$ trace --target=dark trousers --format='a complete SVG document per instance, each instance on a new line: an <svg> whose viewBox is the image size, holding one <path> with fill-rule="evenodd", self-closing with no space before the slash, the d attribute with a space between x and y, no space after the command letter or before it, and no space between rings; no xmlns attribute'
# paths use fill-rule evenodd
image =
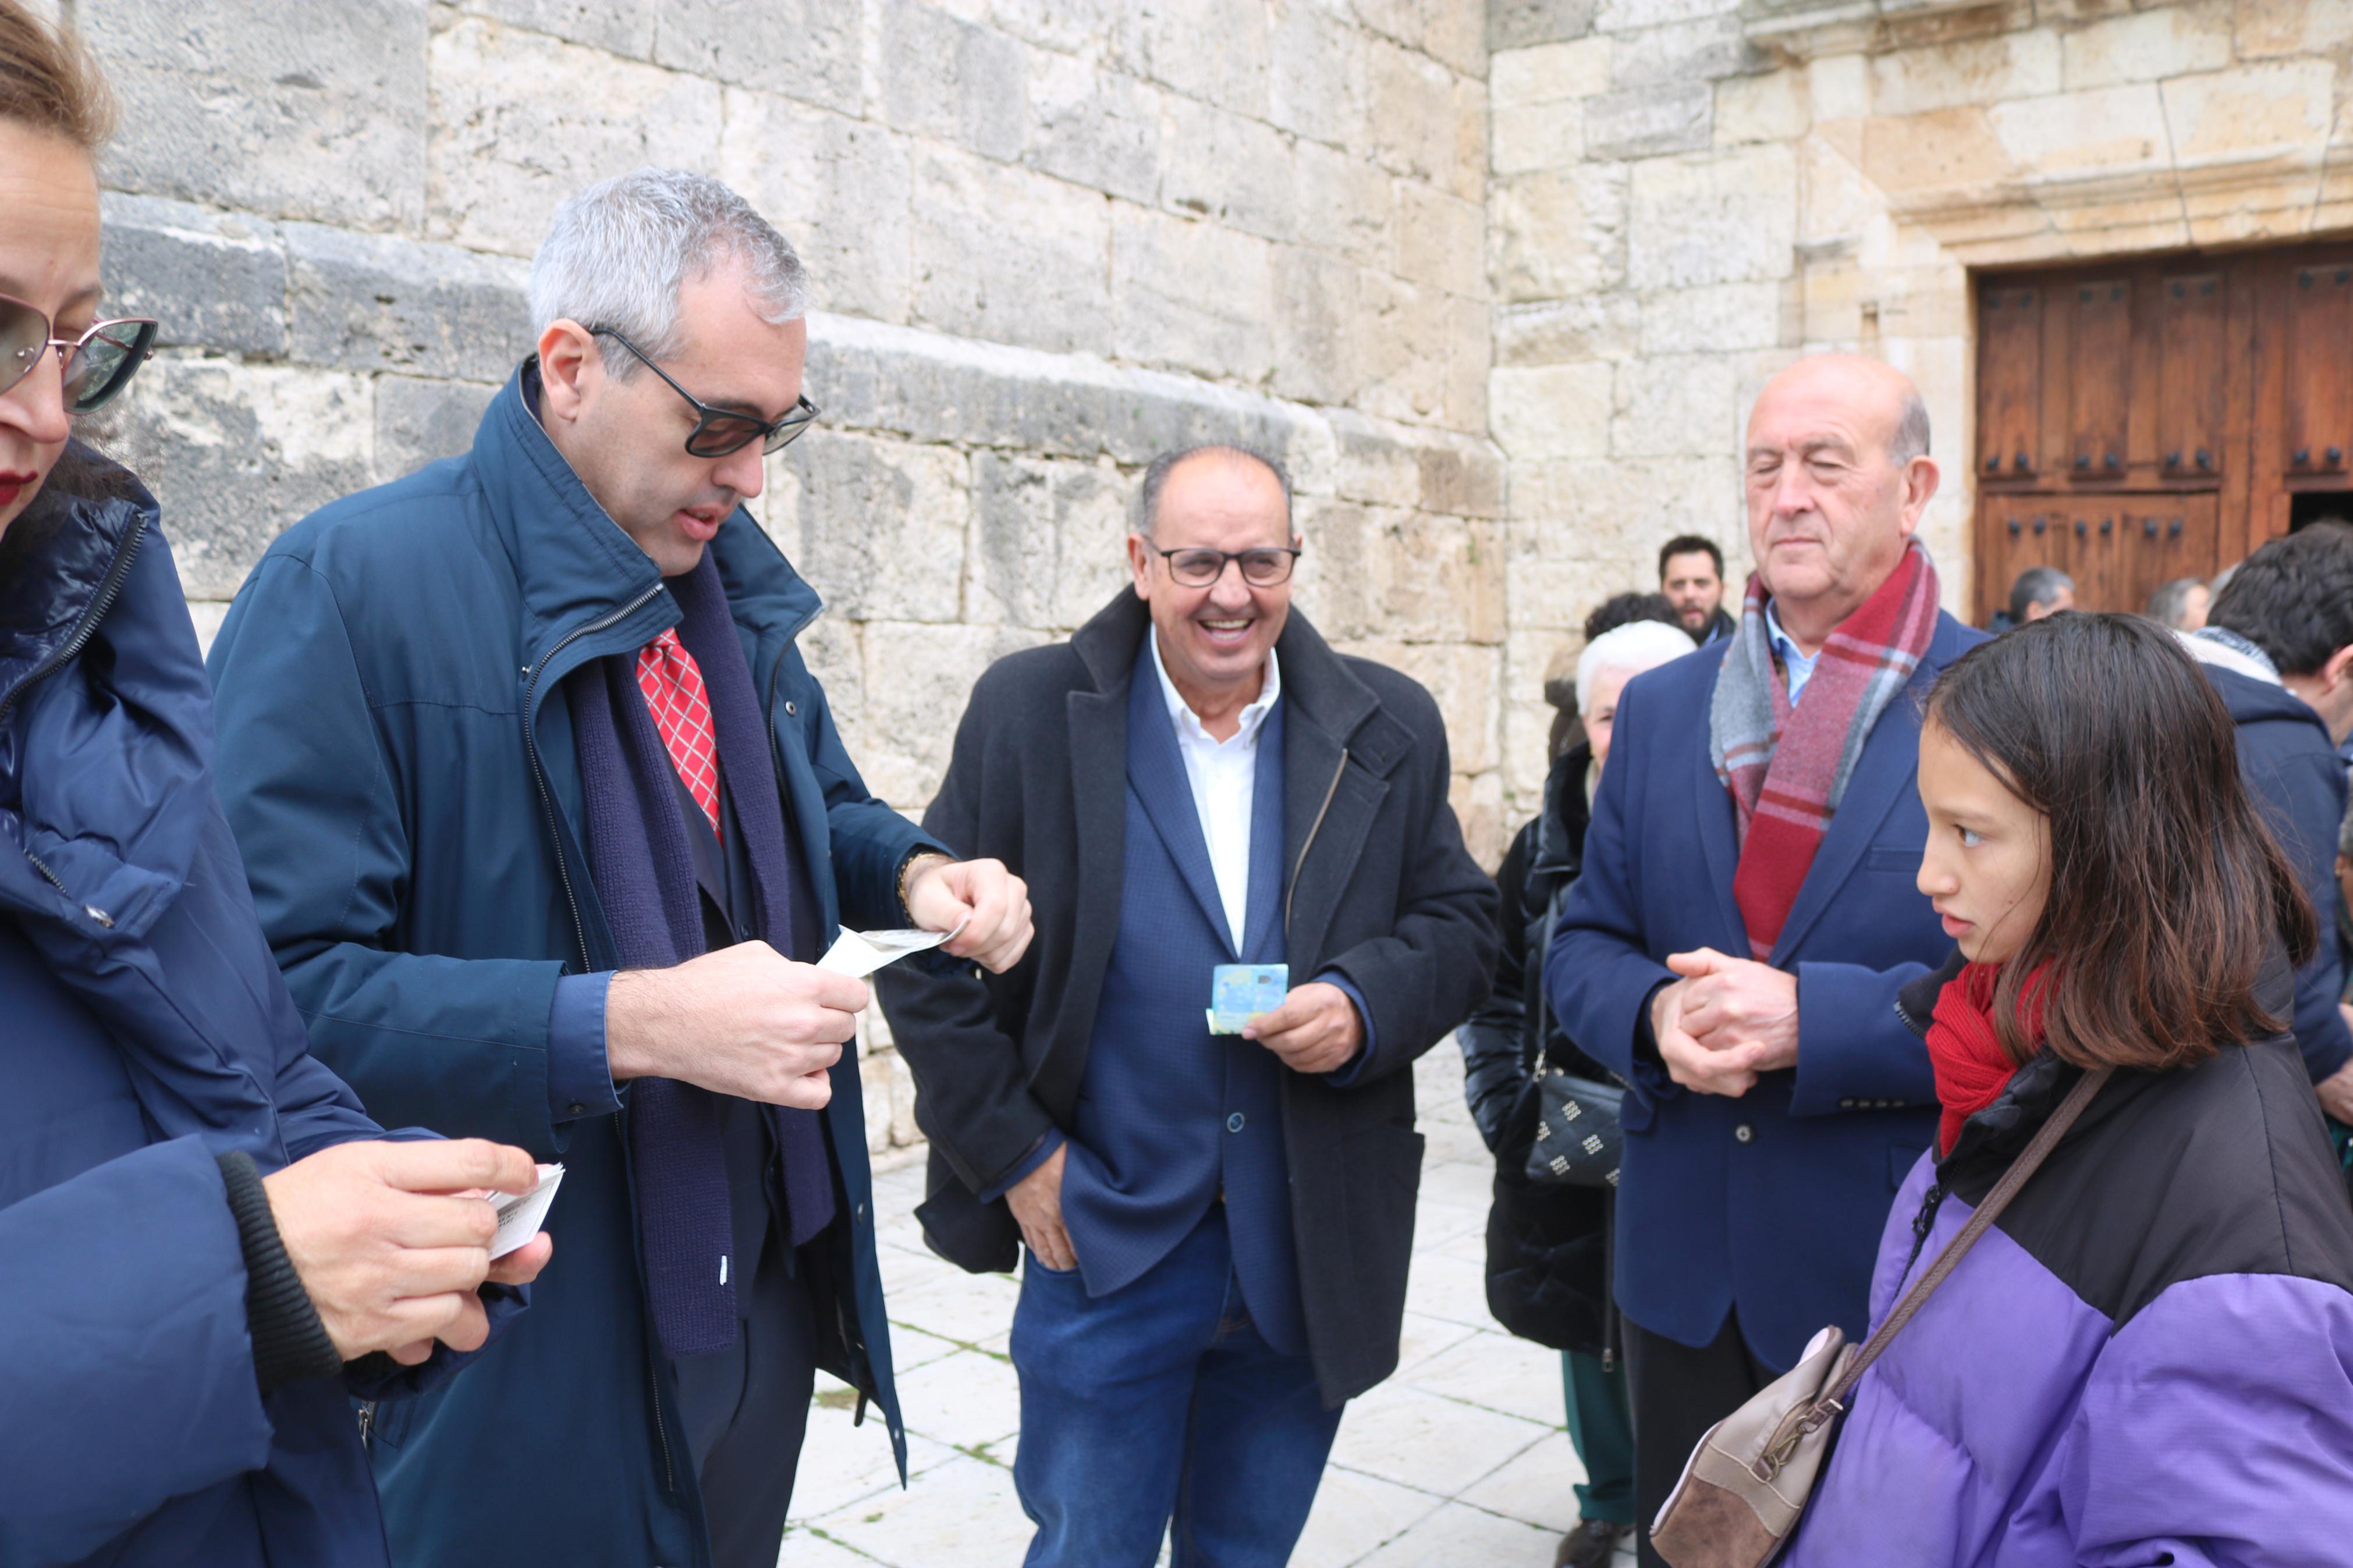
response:
<svg viewBox="0 0 2353 1568"><path fill-rule="evenodd" d="M1013 1475L1024 1510L1039 1528L1026 1558L1029 1568L1151 1568L1168 1532L1176 1568L1282 1568L1304 1526L1341 1415L1322 1406L1310 1358L1273 1351L1250 1321L1233 1268L1223 1205L1212 1205L1208 1216L1163 1260L1128 1286L1092 1300L1079 1276L1027 1262L1009 1347L1020 1384L1021 1433Z"/></svg>
<svg viewBox="0 0 2353 1568"><path fill-rule="evenodd" d="M1729 1312L1714 1342L1695 1349L1643 1329L1630 1318L1622 1320L1634 1426L1635 1487L1639 1560L1643 1568L1668 1568L1649 1543L1648 1527L1677 1483L1689 1457L1707 1430L1779 1374L1751 1353L1741 1335L1736 1312Z"/></svg>
<svg viewBox="0 0 2353 1568"><path fill-rule="evenodd" d="M1634 1447L1624 1360L1605 1366L1600 1355L1566 1350L1562 1354L1567 1431L1587 1477L1575 1487L1581 1520L1631 1525L1635 1516Z"/></svg>
<svg viewBox="0 0 2353 1568"><path fill-rule="evenodd" d="M738 1295L739 1331L735 1344L725 1350L674 1361L680 1415L699 1479L714 1568L776 1568L815 1381L815 1325L807 1269L794 1271L790 1250L773 1236L759 1262L750 1291Z"/></svg>

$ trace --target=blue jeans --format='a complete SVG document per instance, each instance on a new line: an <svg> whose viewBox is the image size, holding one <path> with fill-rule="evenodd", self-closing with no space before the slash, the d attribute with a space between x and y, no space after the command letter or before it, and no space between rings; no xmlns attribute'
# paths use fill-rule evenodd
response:
<svg viewBox="0 0 2353 1568"><path fill-rule="evenodd" d="M1303 1529L1341 1415L1322 1405L1310 1358L1280 1354L1265 1342L1248 1316L1232 1267L1223 1205L1218 1205L1169 1255L1126 1288L1090 1300L1077 1272L1054 1272L1028 1258L1009 1348L1020 1384L1021 1429L1013 1476L1025 1511L1039 1529L1025 1560L1029 1568L1150 1568L1173 1521L1173 1568L1281 1568Z"/></svg>

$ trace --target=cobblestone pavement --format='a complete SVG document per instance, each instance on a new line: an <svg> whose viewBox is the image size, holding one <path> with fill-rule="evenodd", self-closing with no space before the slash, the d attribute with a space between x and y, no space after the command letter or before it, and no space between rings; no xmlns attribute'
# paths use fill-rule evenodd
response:
<svg viewBox="0 0 2353 1568"><path fill-rule="evenodd" d="M1303 1568L1546 1568L1559 1535L1576 1522L1577 1459L1562 1430L1563 1395L1557 1354L1506 1336L1486 1313L1481 1272L1490 1163L1461 1105L1460 1057L1450 1039L1433 1049L1416 1071L1427 1148L1399 1372L1349 1406L1295 1563ZM880 1422L852 1428L849 1391L821 1374L782 1561L791 1568L1018 1564L1032 1531L1016 1499L1009 1468L1018 1440L1018 1384L1006 1352L1018 1287L1009 1276L968 1276L927 1251L913 1217L923 1181L920 1160L877 1174L881 1259L909 1435L910 1485L900 1490Z"/></svg>

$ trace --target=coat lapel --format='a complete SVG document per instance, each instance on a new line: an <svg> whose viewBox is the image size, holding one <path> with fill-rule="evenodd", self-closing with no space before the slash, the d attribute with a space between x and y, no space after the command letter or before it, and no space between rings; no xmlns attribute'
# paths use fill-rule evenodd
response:
<svg viewBox="0 0 2353 1568"><path fill-rule="evenodd" d="M1283 862L1286 880L1282 909L1288 962L1302 974L1311 973L1323 956L1324 942L1369 828L1388 792L1386 775L1403 756L1403 731L1392 721L1372 723L1380 714L1378 699L1351 673L1310 625L1294 611L1279 645L1287 713L1284 738Z"/></svg>
<svg viewBox="0 0 2353 1568"><path fill-rule="evenodd" d="M1232 955L1233 943L1185 765L1159 681L1148 669L1149 648L1138 658L1129 684L1126 787L1134 792L1188 889L1207 917L1221 948Z"/></svg>

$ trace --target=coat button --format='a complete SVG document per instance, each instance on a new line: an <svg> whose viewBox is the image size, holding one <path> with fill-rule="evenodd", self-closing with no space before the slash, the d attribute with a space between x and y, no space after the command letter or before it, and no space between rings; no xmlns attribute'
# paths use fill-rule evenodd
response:
<svg viewBox="0 0 2353 1568"><path fill-rule="evenodd" d="M1234 1112L1227 1118L1226 1126L1229 1132L1239 1132L1244 1129L1245 1118L1241 1112Z"/></svg>
<svg viewBox="0 0 2353 1568"><path fill-rule="evenodd" d="M583 1116L586 1112L585 1103L575 1101L568 1106L569 1114L575 1117Z"/></svg>
<svg viewBox="0 0 2353 1568"><path fill-rule="evenodd" d="M795 700L787 700L784 706L786 716L796 716L797 711Z"/></svg>
<svg viewBox="0 0 2353 1568"><path fill-rule="evenodd" d="M859 1223L863 1223L867 1217L867 1205L862 1202L854 1205L853 1210L854 1220Z"/></svg>
<svg viewBox="0 0 2353 1568"><path fill-rule="evenodd" d="M1734 1136L1738 1142L1745 1144L1751 1142L1754 1137L1753 1128L1748 1124L1744 1123L1736 1126L1734 1131Z"/></svg>

